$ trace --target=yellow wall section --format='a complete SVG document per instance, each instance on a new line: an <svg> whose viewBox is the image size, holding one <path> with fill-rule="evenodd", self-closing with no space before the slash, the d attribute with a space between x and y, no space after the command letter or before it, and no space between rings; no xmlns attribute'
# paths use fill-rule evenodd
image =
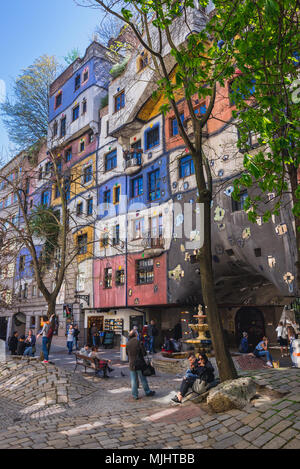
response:
<svg viewBox="0 0 300 469"><path fill-rule="evenodd" d="M71 195L70 193L71 200L75 196L81 193L94 186L96 181L96 152L78 163L71 168ZM92 161L93 169L93 177L89 184L83 184L83 179L82 179L84 167L88 166L88 161Z"/></svg>
<svg viewBox="0 0 300 469"><path fill-rule="evenodd" d="M94 242L93 244L94 238L94 228L90 226L86 227L81 230L77 231L73 236L74 236L74 245L77 246L77 236L87 234L87 251L85 254L81 254L77 255L77 262L79 263L93 256L93 252Z"/></svg>

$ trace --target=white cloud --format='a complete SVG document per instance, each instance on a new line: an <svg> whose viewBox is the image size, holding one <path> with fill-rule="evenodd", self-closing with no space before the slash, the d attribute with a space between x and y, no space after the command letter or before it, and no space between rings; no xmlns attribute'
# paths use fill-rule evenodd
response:
<svg viewBox="0 0 300 469"><path fill-rule="evenodd" d="M0 79L0 103L3 103L5 101L6 97L6 85L4 81Z"/></svg>

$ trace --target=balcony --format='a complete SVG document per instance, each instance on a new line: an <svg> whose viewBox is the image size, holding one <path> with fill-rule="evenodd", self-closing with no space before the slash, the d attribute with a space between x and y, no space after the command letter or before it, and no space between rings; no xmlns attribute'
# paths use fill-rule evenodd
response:
<svg viewBox="0 0 300 469"><path fill-rule="evenodd" d="M156 238L152 237L150 233L147 238L145 238L143 242L144 248L144 253L146 257L157 257L161 255L164 250L165 242L164 243L164 238L160 237Z"/></svg>
<svg viewBox="0 0 300 469"><path fill-rule="evenodd" d="M136 173L140 170L142 163L142 150L139 151L136 150L132 151L125 151L123 152L124 160L124 170L126 175L132 175Z"/></svg>

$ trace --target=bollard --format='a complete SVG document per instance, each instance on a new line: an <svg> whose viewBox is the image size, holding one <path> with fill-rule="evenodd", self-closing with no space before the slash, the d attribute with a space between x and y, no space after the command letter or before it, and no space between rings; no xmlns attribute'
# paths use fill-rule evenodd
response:
<svg viewBox="0 0 300 469"><path fill-rule="evenodd" d="M120 358L122 362L126 362L128 361L128 357L126 353L127 337L123 335L121 335L120 346Z"/></svg>
<svg viewBox="0 0 300 469"><path fill-rule="evenodd" d="M300 368L300 341L299 339L295 339L292 343L292 351L293 349L292 356L292 360L293 364L295 367Z"/></svg>

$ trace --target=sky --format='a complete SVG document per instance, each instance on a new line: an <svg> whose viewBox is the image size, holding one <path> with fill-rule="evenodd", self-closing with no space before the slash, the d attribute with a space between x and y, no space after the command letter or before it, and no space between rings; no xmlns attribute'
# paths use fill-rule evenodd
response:
<svg viewBox="0 0 300 469"><path fill-rule="evenodd" d="M8 1L0 0L0 101L7 92L9 95L12 81L20 74L22 69L32 64L34 60L44 54L55 55L60 62L64 64L64 56L74 48L78 48L82 57L86 48L91 42L96 25L100 23L101 11L77 6L74 0L12 0ZM8 154L11 147L7 134L0 119L0 154Z"/></svg>

